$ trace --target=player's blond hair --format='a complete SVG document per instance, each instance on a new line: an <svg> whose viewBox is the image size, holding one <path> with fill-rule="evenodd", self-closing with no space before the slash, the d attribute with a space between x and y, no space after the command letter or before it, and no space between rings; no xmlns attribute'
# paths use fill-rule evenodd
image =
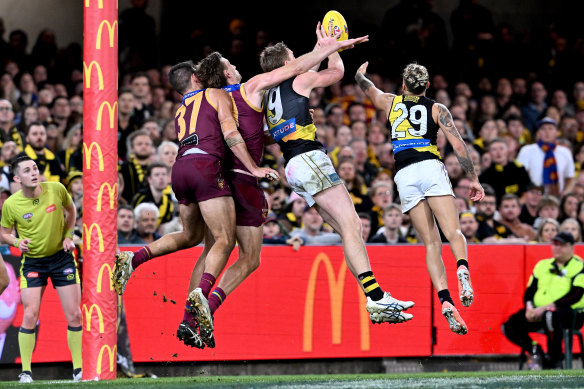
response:
<svg viewBox="0 0 584 389"><path fill-rule="evenodd" d="M415 94L419 94L424 92L429 81L429 74L427 68L422 65L415 63L411 63L406 66L403 72L403 79L407 90Z"/></svg>
<svg viewBox="0 0 584 389"><path fill-rule="evenodd" d="M272 46L267 47L261 52L260 57L260 64L264 72L269 72L285 65L285 60L286 62L289 58L288 48L282 41Z"/></svg>

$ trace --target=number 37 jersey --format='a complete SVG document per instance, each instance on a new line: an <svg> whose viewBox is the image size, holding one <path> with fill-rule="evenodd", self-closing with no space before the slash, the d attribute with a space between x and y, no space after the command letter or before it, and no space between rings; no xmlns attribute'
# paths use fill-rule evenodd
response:
<svg viewBox="0 0 584 389"><path fill-rule="evenodd" d="M433 121L432 114L432 107L435 101L423 96L400 95L394 98L388 118L388 123L391 128L392 142L396 167L397 171L411 164L430 159L440 159L441 157L436 145L437 132L440 129L438 124Z"/></svg>

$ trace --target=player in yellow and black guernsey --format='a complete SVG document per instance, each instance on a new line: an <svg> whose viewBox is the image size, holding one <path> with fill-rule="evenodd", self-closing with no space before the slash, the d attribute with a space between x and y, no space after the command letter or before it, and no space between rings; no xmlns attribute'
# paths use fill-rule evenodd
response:
<svg viewBox="0 0 584 389"><path fill-rule="evenodd" d="M82 335L80 302L81 298L80 279L72 253L74 246L72 239L76 215L75 206L65 187L59 182L41 182L41 176L37 164L28 156L16 157L12 165L13 180L21 185L21 189L8 198L3 205L0 232L3 242L14 246L22 250L21 281L21 295L24 311L19 336L19 345L22 362L22 372L19 376L21 382L32 382L31 359L35 343L35 329L39 314L41 300L49 277L58 293L68 325L67 336L73 362L73 377L76 382L81 379L82 358L81 351Z"/></svg>
<svg viewBox="0 0 584 389"><path fill-rule="evenodd" d="M453 332L463 335L469 331L457 310L448 290L444 265L441 258L441 239L434 218L436 218L450 245L452 251L457 260L457 274L460 300L464 306L471 306L474 296L468 266L467 243L461 229L451 184L436 145L437 131L442 130L453 148L459 162L471 180L469 197L474 201L480 201L484 196L484 191L477 178L468 149L455 126L451 114L445 106L424 96L429 85L429 75L425 67L415 63L409 64L404 70L402 87L403 95L397 95L381 92L365 75L368 63L366 61L356 72L355 79L361 88L378 109L384 110L392 133L392 142L397 172L394 179L399 192L403 213L408 213L416 230L425 244L427 268L442 305L442 312Z"/></svg>
<svg viewBox="0 0 584 389"><path fill-rule="evenodd" d="M348 192L336 172L330 159L326 154L323 146L316 138L316 128L309 114L308 96L313 88L329 86L341 80L344 74L344 66L338 51L328 56L328 67L318 72L314 71L303 73L287 80L267 91L265 97L266 119L271 135L280 146L286 161L285 171L287 180L293 190L307 201L308 205L315 208L323 218L328 223L339 233L342 239L345 258L349 269L358 281L366 296L366 308L373 323L400 323L412 319L413 315L403 312L415 304L410 301L401 301L392 297L390 293L382 290L371 269L367 252L362 237L360 221ZM260 63L264 72L270 72L294 60L293 52L281 42L263 50L260 56Z"/></svg>

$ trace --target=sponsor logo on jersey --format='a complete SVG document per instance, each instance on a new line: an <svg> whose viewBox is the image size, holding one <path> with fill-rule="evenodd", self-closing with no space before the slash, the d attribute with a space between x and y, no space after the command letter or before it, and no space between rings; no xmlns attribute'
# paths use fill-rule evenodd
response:
<svg viewBox="0 0 584 389"><path fill-rule="evenodd" d="M50 213L56 210L56 206L57 205L54 204L50 205L50 206L46 208L46 213Z"/></svg>
<svg viewBox="0 0 584 389"><path fill-rule="evenodd" d="M295 118L293 118L286 121L271 129L270 132L275 141L278 142L287 136L291 134L296 131L296 127Z"/></svg>
<svg viewBox="0 0 584 389"><path fill-rule="evenodd" d="M334 174L330 174L329 177L333 183L334 182L339 181L340 179L337 173L332 173Z"/></svg>
<svg viewBox="0 0 584 389"><path fill-rule="evenodd" d="M64 270L63 273L66 274L72 274L74 272L73 268L68 268Z"/></svg>
<svg viewBox="0 0 584 389"><path fill-rule="evenodd" d="M27 213L23 215L23 219L27 220L32 218L33 217L33 213Z"/></svg>
<svg viewBox="0 0 584 389"><path fill-rule="evenodd" d="M33 205L35 205L35 206L39 204L39 199L34 199L33 201Z"/></svg>
<svg viewBox="0 0 584 389"><path fill-rule="evenodd" d="M39 276L38 272L31 272L27 273L27 278L38 278Z"/></svg>
<svg viewBox="0 0 584 389"><path fill-rule="evenodd" d="M74 274L71 274L67 275L67 280L70 281L74 279L75 277L75 275Z"/></svg>

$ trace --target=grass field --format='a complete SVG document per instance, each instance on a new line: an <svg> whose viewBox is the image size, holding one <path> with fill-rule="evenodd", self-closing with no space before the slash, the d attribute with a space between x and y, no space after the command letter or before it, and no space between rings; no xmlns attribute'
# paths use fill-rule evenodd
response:
<svg viewBox="0 0 584 389"><path fill-rule="evenodd" d="M92 388L116 388L120 387L153 388L302 388L310 389L327 388L444 388L452 389L473 388L584 388L584 370L569 370L567 371L518 372L473 372L366 375L300 375L278 376L228 376L206 377L181 377L150 379L120 379L113 381L90 382L74 383L70 381L38 381L24 386L14 382L0 382L0 388L18 387L35 388L57 387Z"/></svg>

